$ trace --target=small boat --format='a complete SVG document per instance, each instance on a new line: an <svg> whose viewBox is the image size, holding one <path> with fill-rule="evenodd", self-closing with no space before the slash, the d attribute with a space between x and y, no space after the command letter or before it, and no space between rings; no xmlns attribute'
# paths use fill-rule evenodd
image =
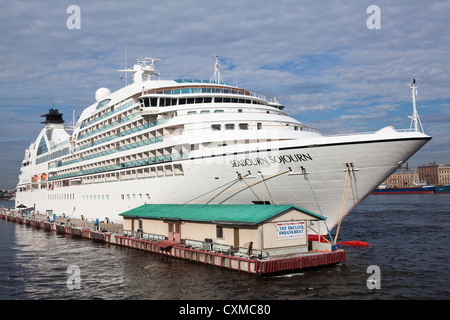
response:
<svg viewBox="0 0 450 320"><path fill-rule="evenodd" d="M443 185L445 186L440 186L435 188L434 192L437 193L450 193L450 185Z"/></svg>
<svg viewBox="0 0 450 320"><path fill-rule="evenodd" d="M410 186L398 187L389 187L385 182L378 186L371 194L420 194L424 193L426 194L435 192L435 185L430 185L425 182L419 181L417 172L415 172L414 179Z"/></svg>
<svg viewBox="0 0 450 320"><path fill-rule="evenodd" d="M427 194L434 193L435 191L435 186L433 185L425 185L421 186L415 186L403 188L389 188L385 187L375 189L371 194Z"/></svg>

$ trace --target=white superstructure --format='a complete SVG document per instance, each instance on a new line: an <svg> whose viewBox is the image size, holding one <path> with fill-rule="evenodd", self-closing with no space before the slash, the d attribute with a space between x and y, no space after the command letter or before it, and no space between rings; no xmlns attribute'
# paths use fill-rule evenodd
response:
<svg viewBox="0 0 450 320"><path fill-rule="evenodd" d="M84 110L69 135L57 110L51 110L46 116L45 127L26 151L17 187L16 204L34 208L41 213L50 210L59 215L114 221L120 221L118 214L146 203L293 204L327 217L326 226L310 226L318 232L325 233L327 226L330 230L374 189L431 138L416 129L398 131L389 126L374 133L331 136L323 136L318 130L310 128L286 114L276 98L267 98L263 94L223 84L217 61L214 75L210 81L184 80L158 80L153 63L159 59L146 58L125 72L133 72L134 83L112 93L106 88L99 89L95 95L97 101ZM414 108L413 120L417 123L418 117Z"/></svg>

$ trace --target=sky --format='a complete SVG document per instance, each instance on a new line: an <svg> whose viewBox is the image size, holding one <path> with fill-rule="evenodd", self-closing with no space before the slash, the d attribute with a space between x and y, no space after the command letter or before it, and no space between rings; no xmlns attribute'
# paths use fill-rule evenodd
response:
<svg viewBox="0 0 450 320"><path fill-rule="evenodd" d="M25 150L36 138L43 126L41 116L53 107L63 113L67 125L72 121L72 109L78 117L83 109L95 102L95 91L102 86L114 91L126 85L117 69L132 66L140 56L163 59L155 65L162 79L210 79L213 71L213 56L218 55L225 83L261 92L270 97L276 96L285 107L284 111L308 126L320 129L324 135L376 131L386 126L402 129L409 128L412 109L410 84L414 78L418 86L417 107L425 133L434 138L408 161L410 167L436 161L450 164L450 18L450 1L358 0L315 1L285 0L270 1L260 0L165 0L121 1L41 0L27 1L0 1L0 189L11 189L17 184L20 166Z"/></svg>

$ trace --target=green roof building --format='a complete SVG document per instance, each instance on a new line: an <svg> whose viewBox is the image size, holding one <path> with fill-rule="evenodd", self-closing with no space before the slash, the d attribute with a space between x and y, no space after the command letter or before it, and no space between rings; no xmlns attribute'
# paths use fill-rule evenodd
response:
<svg viewBox="0 0 450 320"><path fill-rule="evenodd" d="M223 251L237 251L248 254L290 254L308 251L308 221L326 220L325 217L292 205L242 205L190 204L147 204L120 214L123 218L124 231L128 234L141 236L148 239L165 240L168 246L177 243L182 243L198 248Z"/></svg>

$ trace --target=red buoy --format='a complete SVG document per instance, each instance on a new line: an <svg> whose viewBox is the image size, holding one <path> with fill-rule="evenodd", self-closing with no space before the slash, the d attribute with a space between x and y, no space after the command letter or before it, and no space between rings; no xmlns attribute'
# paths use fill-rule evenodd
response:
<svg viewBox="0 0 450 320"><path fill-rule="evenodd" d="M371 246L367 243L362 241L340 241L342 242L337 242L337 245L347 246L360 247L367 247Z"/></svg>

